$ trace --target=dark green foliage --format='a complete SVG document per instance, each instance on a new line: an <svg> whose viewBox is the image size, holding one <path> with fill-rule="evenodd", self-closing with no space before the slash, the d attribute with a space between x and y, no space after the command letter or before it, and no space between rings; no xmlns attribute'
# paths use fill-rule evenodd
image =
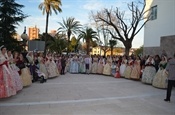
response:
<svg viewBox="0 0 175 115"><path fill-rule="evenodd" d="M19 4L14 1L16 0L0 0L0 45L4 45L8 48L6 49L13 50L15 48L19 49L23 48L22 47L20 42L14 39L14 35L16 34L16 30L15 30L19 24L19 23L24 21L22 20L28 16L24 14L23 14L22 10L20 9L24 7L24 6ZM21 47L21 48L17 48L20 47Z"/></svg>
<svg viewBox="0 0 175 115"><path fill-rule="evenodd" d="M143 53L143 46L142 46L133 52L135 53L133 54L138 55L142 55Z"/></svg>
<svg viewBox="0 0 175 115"><path fill-rule="evenodd" d="M109 43L111 51L111 56L113 56L113 49L116 44L117 46L117 41L115 40L109 40Z"/></svg>

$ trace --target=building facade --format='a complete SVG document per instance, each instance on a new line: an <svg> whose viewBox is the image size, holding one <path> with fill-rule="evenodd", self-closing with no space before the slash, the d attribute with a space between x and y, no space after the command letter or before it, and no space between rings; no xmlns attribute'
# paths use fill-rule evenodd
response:
<svg viewBox="0 0 175 115"><path fill-rule="evenodd" d="M36 25L35 27L30 27L28 28L28 32L29 40L38 39L39 37L39 27L38 29Z"/></svg>
<svg viewBox="0 0 175 115"><path fill-rule="evenodd" d="M96 46L98 47L93 47L90 53L92 55L99 55L104 56L104 53L103 46ZM113 55L118 55L123 56L125 53L125 48L119 47L114 47L113 51ZM110 56L111 55L111 51L109 46L107 49L106 56ZM129 51L129 55L130 55L137 49L131 48L130 53Z"/></svg>
<svg viewBox="0 0 175 115"><path fill-rule="evenodd" d="M175 40L175 0L146 0L146 7L145 11L149 10L148 11L145 15L146 17L148 16L150 20L148 21L144 27L144 55L157 55L155 54L161 55L161 53L164 49L166 51L169 57L173 57L171 56L175 53L175 44L174 46ZM149 16L150 14L150 18ZM174 50L172 50L173 48Z"/></svg>

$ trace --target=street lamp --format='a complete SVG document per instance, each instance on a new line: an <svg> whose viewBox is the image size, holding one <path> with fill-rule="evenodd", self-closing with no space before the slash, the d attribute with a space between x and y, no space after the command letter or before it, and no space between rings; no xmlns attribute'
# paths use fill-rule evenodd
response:
<svg viewBox="0 0 175 115"><path fill-rule="evenodd" d="M21 36L22 40L23 38L23 44L25 50L26 48L28 39L29 39L28 35L26 33L26 27L24 27L24 31Z"/></svg>

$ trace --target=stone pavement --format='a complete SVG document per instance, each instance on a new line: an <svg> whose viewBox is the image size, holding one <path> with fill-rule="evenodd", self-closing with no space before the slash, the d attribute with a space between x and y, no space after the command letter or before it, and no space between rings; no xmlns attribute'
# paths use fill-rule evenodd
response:
<svg viewBox="0 0 175 115"><path fill-rule="evenodd" d="M47 83L42 84L38 83L34 83L29 87L25 88L15 96L5 99L0 99L0 115L175 115L175 87L173 90L171 101L171 103L164 102L163 99L165 98L166 90L160 89L155 88L150 85L143 84L139 81L128 80L123 78L117 79L112 77L99 75L72 74L67 74L53 79L49 79Z"/></svg>

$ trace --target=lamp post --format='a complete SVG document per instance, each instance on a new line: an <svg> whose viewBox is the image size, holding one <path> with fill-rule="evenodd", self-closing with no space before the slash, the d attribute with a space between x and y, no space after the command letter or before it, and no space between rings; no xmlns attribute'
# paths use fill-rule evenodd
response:
<svg viewBox="0 0 175 115"><path fill-rule="evenodd" d="M29 38L27 34L26 33L26 27L24 27L24 31L21 35L22 40L23 38L23 43L24 49L26 49L28 38Z"/></svg>

